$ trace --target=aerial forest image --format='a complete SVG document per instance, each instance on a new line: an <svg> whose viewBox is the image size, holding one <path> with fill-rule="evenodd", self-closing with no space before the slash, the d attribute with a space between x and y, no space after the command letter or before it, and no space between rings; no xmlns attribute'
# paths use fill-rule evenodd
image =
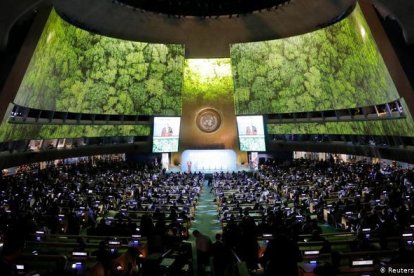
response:
<svg viewBox="0 0 414 276"><path fill-rule="evenodd" d="M235 102L237 114L264 114L327 110L365 106L389 102L398 98L398 93L395 87L358 5L353 13L341 21L323 29L310 33L290 38L268 41L234 44L231 48L231 55L235 86Z"/></svg>
<svg viewBox="0 0 414 276"><path fill-rule="evenodd" d="M183 78L184 52L184 45L170 45L143 43L120 40L93 34L75 27L64 21L53 10L49 17L29 65L14 102L20 105L39 109L102 114L181 115L181 94ZM27 139L69 138L84 137L123 136L146 136L150 134L150 128L146 126L138 126L132 125L120 126L104 125L100 126L52 125L32 125L28 124L20 125L5 123L0 125L0 141L9 141Z"/></svg>
<svg viewBox="0 0 414 276"><path fill-rule="evenodd" d="M0 125L0 142L21 140L42 139L69 138L94 137L128 136L146 136L150 135L150 127L141 125L62 125L52 125L30 124L16 124L4 123Z"/></svg>
<svg viewBox="0 0 414 276"><path fill-rule="evenodd" d="M56 12L52 11L18 92L15 102L20 105L40 109L87 113L110 114L177 115L181 115L181 93L183 78L184 52L184 46L146 43L127 41L102 36L88 32L73 26L61 19Z"/></svg>
<svg viewBox="0 0 414 276"><path fill-rule="evenodd" d="M203 103L210 102L214 103L218 101L225 101L232 97L233 97L233 91L234 87L232 75L231 60L227 58L220 58L216 59L187 59L184 68L183 100L187 102L201 102Z"/></svg>
<svg viewBox="0 0 414 276"><path fill-rule="evenodd" d="M276 124L268 124L268 134L328 134L339 135L343 134L350 135L362 135L385 136L391 135L392 136L403 136L414 137L414 123L412 117L408 111L407 105L403 102L404 109L407 110L405 118L402 118L390 120L385 119L365 121L326 122L300 123Z"/></svg>
<svg viewBox="0 0 414 276"><path fill-rule="evenodd" d="M184 45L135 42L111 38L91 33L73 26L65 21L53 10L50 15L14 101L18 105L39 109L85 113L163 116L182 116L183 106L208 105L214 103L221 107L230 102L237 115L269 114L343 109L387 103L400 98L398 93L360 9L357 5L355 10L344 19L328 27L310 33L288 38L266 41L234 44L230 46L230 59L185 59ZM404 99L400 99L406 116L394 120L267 124L268 134L355 134L414 136L414 123ZM104 125L96 126L8 124L3 122L0 126L0 141L31 139L119 136L148 136L151 131L149 126L120 126Z"/></svg>

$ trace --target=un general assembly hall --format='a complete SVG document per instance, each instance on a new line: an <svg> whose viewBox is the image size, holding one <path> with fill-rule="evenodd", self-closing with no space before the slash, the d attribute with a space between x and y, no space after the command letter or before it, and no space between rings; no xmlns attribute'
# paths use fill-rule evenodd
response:
<svg viewBox="0 0 414 276"><path fill-rule="evenodd" d="M153 276L335 276L414 275L414 101L414 2L407 0L60 0L1 0L0 9L0 275L51 276L79 275L104 276L120 275Z"/></svg>

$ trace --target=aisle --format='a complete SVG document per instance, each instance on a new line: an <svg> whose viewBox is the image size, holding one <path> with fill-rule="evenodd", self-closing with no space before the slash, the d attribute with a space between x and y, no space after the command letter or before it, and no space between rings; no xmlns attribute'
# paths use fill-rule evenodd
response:
<svg viewBox="0 0 414 276"><path fill-rule="evenodd" d="M214 195L210 191L211 187L207 187L207 179L204 183L197 206L196 211L195 219L192 223L190 230L190 241L192 245L193 253L193 261L194 275L197 275L196 259L195 240L193 236L192 237L192 232L197 229L199 231L210 238L214 244L215 239L215 235L221 231L221 225L218 219L218 214L216 205L214 201Z"/></svg>
<svg viewBox="0 0 414 276"><path fill-rule="evenodd" d="M215 234L221 232L221 225L218 219L217 205L214 202L214 195L210 191L211 187L207 187L207 179L204 183L203 187L197 206L196 212L195 219L192 223L191 232L196 229L205 235L209 236L214 243L214 238Z"/></svg>

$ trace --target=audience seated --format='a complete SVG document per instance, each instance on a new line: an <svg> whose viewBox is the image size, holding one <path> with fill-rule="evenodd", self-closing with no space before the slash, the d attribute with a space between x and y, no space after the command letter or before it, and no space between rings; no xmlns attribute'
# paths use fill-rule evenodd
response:
<svg viewBox="0 0 414 276"><path fill-rule="evenodd" d="M331 161L296 160L288 164L266 163L256 173L214 173L212 184L218 206L219 216L223 226L223 239L226 246L234 250L247 265L252 272L257 266L257 251L257 242L266 241L267 245L262 246L265 250L261 261L266 271L272 271L272 259L276 263L286 256L272 248L276 241L290 248L305 247L307 242L309 247L313 245L321 254L334 254L338 248L343 252L374 252L380 250L398 249L398 245L390 237L402 242L404 246L399 251L407 249L410 240L401 238L403 233L413 233L414 215L412 198L414 191L413 184L413 170L387 166L374 165L363 162L344 163ZM321 228L322 224L328 224L331 231L342 233L352 233L352 238L344 242L326 239ZM293 253L290 259L297 261L302 258ZM333 271L329 265L321 271ZM413 257L412 248L408 251L409 258ZM291 272L286 271L286 275L295 273L292 268Z"/></svg>
<svg viewBox="0 0 414 276"><path fill-rule="evenodd" d="M254 271L262 267L267 275L272 275L283 266L283 275L297 275L297 264L308 260L304 250L315 250L319 252L317 258L323 259L316 272L322 275L335 275L349 258L353 256L381 256L386 256L391 264L410 263L413 259L414 203L413 170L358 162L345 163L332 161L295 160L287 164L270 162L262 165L257 172L220 172L204 178L204 174L167 173L155 164L138 164L115 160L87 160L73 164L58 164L42 169L34 165L26 166L12 175L2 175L0 190L0 235L2 244L0 272L17 275L14 264L33 252L55 256L53 267L45 270L45 274L64 273L71 264L68 258L72 251L88 251L95 264L93 270L97 273L132 273L143 261L142 257L164 255L169 251L184 247L182 241L188 238L188 233L203 183L207 182L215 196L219 218L222 224L222 235L217 235L214 245L198 231L194 231L198 246L200 267L209 264L204 255L212 255L214 270L231 273L232 267L227 265L237 258L246 263L248 270ZM133 235L145 240L145 246L132 246L129 242ZM65 239L73 238L72 243L56 239L45 240L54 235L65 235ZM110 244L116 236L122 246L115 247ZM331 235L324 229L330 229Z"/></svg>
<svg viewBox="0 0 414 276"><path fill-rule="evenodd" d="M38 230L44 235L74 235L78 237L72 249L76 251L88 251L91 245L79 236L102 236L102 243L94 254L106 272L113 268L108 267L115 257L108 253L108 236L129 238L133 235L144 238L148 243L146 247L150 253L163 253L167 250L175 247L182 241L188 238L188 229L194 216L195 208L204 178L202 174L165 173L160 167L153 164L141 164L129 163L117 160L98 160L93 162L83 161L71 165L65 164L51 165L41 170L37 167L29 167L13 175L3 176L0 194L0 236L4 242L2 256L5 264L2 269L7 269L7 261L13 255L18 259L26 241L31 242L42 242L41 238L33 235ZM57 252L50 247L49 253Z"/></svg>

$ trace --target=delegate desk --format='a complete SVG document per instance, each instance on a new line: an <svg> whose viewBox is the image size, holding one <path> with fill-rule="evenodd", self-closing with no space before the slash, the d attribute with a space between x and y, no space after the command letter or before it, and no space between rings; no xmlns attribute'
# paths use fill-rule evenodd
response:
<svg viewBox="0 0 414 276"><path fill-rule="evenodd" d="M340 275L346 274L347 275L353 275L358 276L362 274L363 273L369 273L379 271L379 267L375 265L371 266L361 267L343 266L342 266L338 268ZM313 276L320 275L315 273L314 270L320 268L325 264L321 263L308 263L300 262L302 263L298 263L298 275L301 276Z"/></svg>

